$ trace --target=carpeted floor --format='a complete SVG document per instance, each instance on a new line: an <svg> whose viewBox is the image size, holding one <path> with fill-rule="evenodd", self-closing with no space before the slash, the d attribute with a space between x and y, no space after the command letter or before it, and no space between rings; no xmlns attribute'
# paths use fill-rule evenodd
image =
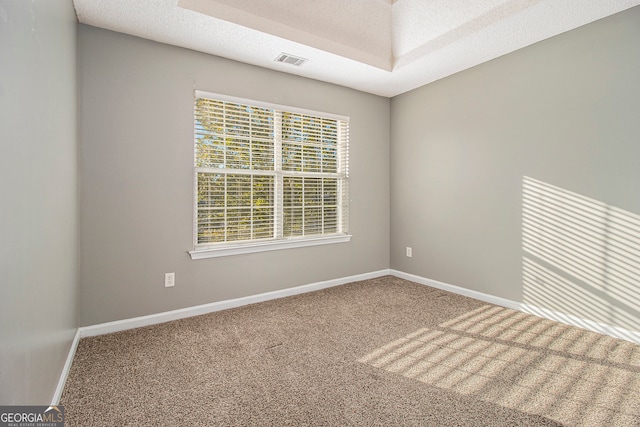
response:
<svg viewBox="0 0 640 427"><path fill-rule="evenodd" d="M68 426L477 426L640 426L640 346L388 276L319 291L134 330L81 339L62 398Z"/></svg>

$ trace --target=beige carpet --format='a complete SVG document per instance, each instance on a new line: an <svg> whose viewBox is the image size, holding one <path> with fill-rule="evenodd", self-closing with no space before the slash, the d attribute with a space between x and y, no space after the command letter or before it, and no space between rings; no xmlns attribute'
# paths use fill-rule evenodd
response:
<svg viewBox="0 0 640 427"><path fill-rule="evenodd" d="M385 277L134 330L81 340L62 398L68 426L513 426L640 426L640 346L391 277Z"/></svg>

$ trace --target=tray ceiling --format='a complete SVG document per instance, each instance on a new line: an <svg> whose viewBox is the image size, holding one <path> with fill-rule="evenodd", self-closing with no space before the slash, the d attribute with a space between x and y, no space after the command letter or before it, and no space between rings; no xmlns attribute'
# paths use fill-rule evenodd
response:
<svg viewBox="0 0 640 427"><path fill-rule="evenodd" d="M327 0L73 0L79 21L86 24L203 52L267 68L329 82L382 96L391 97L572 29L640 4L640 0ZM275 60L282 52L309 60L299 67Z"/></svg>

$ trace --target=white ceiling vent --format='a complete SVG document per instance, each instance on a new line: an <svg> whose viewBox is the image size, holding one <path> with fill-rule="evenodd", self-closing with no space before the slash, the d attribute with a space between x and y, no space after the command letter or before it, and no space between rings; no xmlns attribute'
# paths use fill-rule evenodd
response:
<svg viewBox="0 0 640 427"><path fill-rule="evenodd" d="M300 66L309 60L307 59L284 53L281 53L274 61L289 64L296 66Z"/></svg>

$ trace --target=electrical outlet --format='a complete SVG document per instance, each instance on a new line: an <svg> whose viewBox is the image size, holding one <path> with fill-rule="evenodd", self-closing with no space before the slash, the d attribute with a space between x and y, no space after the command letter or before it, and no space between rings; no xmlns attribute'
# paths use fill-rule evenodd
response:
<svg viewBox="0 0 640 427"><path fill-rule="evenodd" d="M175 284L175 273L171 272L173 273L165 273L165 287L173 287Z"/></svg>
<svg viewBox="0 0 640 427"><path fill-rule="evenodd" d="M408 257L412 257L412 248L410 247L406 247L406 256Z"/></svg>

